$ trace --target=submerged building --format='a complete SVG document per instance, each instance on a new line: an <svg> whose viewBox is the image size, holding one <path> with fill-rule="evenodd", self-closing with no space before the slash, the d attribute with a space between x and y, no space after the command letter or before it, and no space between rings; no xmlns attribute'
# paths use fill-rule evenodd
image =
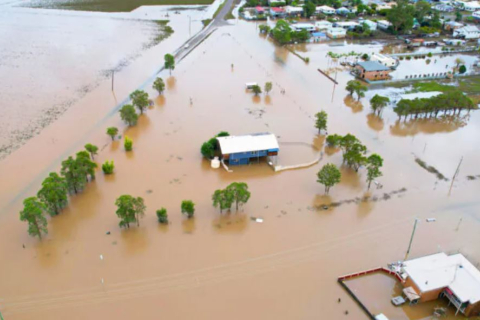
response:
<svg viewBox="0 0 480 320"><path fill-rule="evenodd" d="M403 286L410 291L412 296L422 302L430 301L442 298L448 299L449 303L455 307L457 311L468 317L480 315L480 271L461 254L448 255L444 253L439 253L403 262L400 275L404 280Z"/></svg>
<svg viewBox="0 0 480 320"><path fill-rule="evenodd" d="M363 62L359 62L355 67L354 71L359 78L364 79L371 81L380 80L385 80L390 78L389 74L392 70L388 67L387 67L380 63L375 61L367 61Z"/></svg>
<svg viewBox="0 0 480 320"><path fill-rule="evenodd" d="M249 164L251 160L259 161L261 158L274 157L278 156L279 148L278 142L275 135L271 133L256 133L247 135L219 137L216 138L218 142L222 160L226 161L230 165L238 165Z"/></svg>

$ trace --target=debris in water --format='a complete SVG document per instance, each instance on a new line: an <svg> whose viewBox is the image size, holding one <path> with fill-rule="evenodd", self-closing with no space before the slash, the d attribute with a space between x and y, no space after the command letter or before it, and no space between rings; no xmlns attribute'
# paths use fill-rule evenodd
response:
<svg viewBox="0 0 480 320"><path fill-rule="evenodd" d="M436 218L427 218L426 221L429 222L435 222L436 220Z"/></svg>
<svg viewBox="0 0 480 320"><path fill-rule="evenodd" d="M148 194L150 194L154 191L150 189L145 192Z"/></svg>
<svg viewBox="0 0 480 320"><path fill-rule="evenodd" d="M103 256L104 255L100 254L100 260L103 260Z"/></svg>
<svg viewBox="0 0 480 320"><path fill-rule="evenodd" d="M263 221L263 218L261 218L251 217L251 220L256 222L259 223L263 223L264 219Z"/></svg>
<svg viewBox="0 0 480 320"><path fill-rule="evenodd" d="M327 210L329 207L326 205L325 204L322 208L322 209Z"/></svg>

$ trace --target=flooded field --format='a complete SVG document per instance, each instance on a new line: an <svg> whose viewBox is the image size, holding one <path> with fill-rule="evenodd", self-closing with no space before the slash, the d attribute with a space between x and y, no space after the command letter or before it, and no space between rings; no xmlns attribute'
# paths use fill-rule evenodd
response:
<svg viewBox="0 0 480 320"><path fill-rule="evenodd" d="M65 112L63 116L0 163L0 259L0 309L6 319L83 319L87 318L190 319L344 319L346 309L351 319L361 320L367 317L336 282L338 276L396 261L405 255L415 216L421 219L413 245L412 257L439 251L461 250L475 264L480 261L478 248L480 220L480 180L466 177L480 175L478 140L480 133L480 115L477 111L460 115L468 118L464 126L452 126L448 119L400 121L389 107L380 117L372 116L368 102L374 90L358 102L343 89L352 76L340 69L337 73L338 87L316 70L331 65L325 54L332 49L328 45L306 46L304 55L310 57L310 65L259 35L254 24L237 21L231 25L219 28L179 64L172 73L162 72L167 84L166 94L160 97L151 89L152 75L163 63L163 55L143 56L126 68L113 97L107 80ZM89 142L101 147L96 161L114 160L115 175L104 176L99 169L96 181L89 183L84 193L71 197L69 206L58 216L49 220L49 235L42 243L28 236L25 225L17 219L23 198L33 195L48 172L59 170L60 162ZM276 134L280 143L279 162L295 163L317 155L316 149L282 148L284 142L303 142L325 152L320 163L305 169L276 173L265 163L235 167L232 173L210 167L210 163L201 157L200 146L206 139L223 130L235 134L269 131ZM329 116L328 133L353 133L367 146L370 153L379 153L385 160L380 188L367 189L365 173L342 167L342 181L325 196L315 174L326 163L342 164L341 151L324 149L324 139L314 127L314 113L326 110ZM239 212L221 213L210 203L213 192L235 181L247 182L252 194L250 201ZM116 111L120 103L137 87L144 88L156 102L140 119L137 127L125 128ZM114 202L123 193L145 198L147 212L139 227L120 230ZM116 126L134 140L134 151L126 154L120 141L113 142L104 132L108 126ZM270 96L255 97L244 90L245 82L274 82ZM415 162L415 155L451 179L462 156L462 166L449 194L452 181L440 180ZM181 216L180 201L191 198L196 204L195 218L187 219ZM167 207L170 224L162 227L156 220L155 210ZM431 319L431 305L424 305L421 313L414 312L406 319ZM380 280L380 289L391 295L393 282ZM373 297L378 286L362 286L362 290ZM372 51L356 43L344 50ZM430 217L436 217L436 223L423 222ZM262 217L263 223L255 222L251 217ZM381 44L368 45L381 50Z"/></svg>
<svg viewBox="0 0 480 320"><path fill-rule="evenodd" d="M206 8L175 14L167 11L168 7L151 10L148 15L142 7L131 13L116 14L88 13L67 11L20 8L11 3L6 3L1 7L0 18L1 23L0 40L0 79L3 84L0 94L1 103L0 112L0 159L12 152L60 116L75 103L101 84L110 80L113 72L117 72L117 83L124 80L118 73L140 57L149 54L156 54L159 62L163 59L162 52L173 51L192 34L201 29L201 17L209 12ZM176 33L170 34L166 28L167 21ZM154 47L162 41L162 46Z"/></svg>
<svg viewBox="0 0 480 320"><path fill-rule="evenodd" d="M372 313L376 315L382 312L388 319L403 320L411 320L432 319L432 311L436 308L444 308L447 312L446 316L441 318L447 320L461 319L463 317L455 317L455 308L448 308L448 300L440 299L436 301L427 302L419 305L410 305L407 303L399 307L394 306L391 302L392 297L401 296L403 287L394 277L379 273L361 277L347 281L346 284L352 291Z"/></svg>

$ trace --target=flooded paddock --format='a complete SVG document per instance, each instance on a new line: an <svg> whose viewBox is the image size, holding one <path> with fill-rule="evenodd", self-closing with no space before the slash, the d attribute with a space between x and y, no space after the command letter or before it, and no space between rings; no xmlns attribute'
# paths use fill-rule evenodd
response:
<svg viewBox="0 0 480 320"><path fill-rule="evenodd" d="M338 87L316 70L329 65L325 56L328 49L305 53L312 59L308 65L287 50L258 35L254 24L239 21L214 32L176 67L171 76L166 72L161 73L167 84L166 93L160 97L151 89L152 75L163 62L161 58L143 57L119 73L120 81L113 98L108 82L102 84L69 109L63 116L0 163L0 204L0 250L2 262L0 267L0 309L7 319L65 319L106 318L245 319L344 319L346 309L351 319L368 319L336 282L337 276L395 261L404 256L415 217L421 218L413 244L411 256L415 257L442 250L460 250L474 261L480 261L478 249L480 220L478 195L480 180L469 180L466 176L480 174L477 164L480 159L477 141L480 129L478 112L471 112L468 124L449 131L431 131L428 124L410 134L395 134L396 116L391 109L385 110L382 119L372 117L367 97L355 102L344 89L346 82L352 78L346 70L337 72ZM35 194L47 172L58 170L62 160L80 149L87 141L100 147L97 163L114 160L115 175L107 176L98 171L96 180L88 185L84 192L71 198L69 206L58 216L49 220L49 235L42 243L28 236L25 225L17 220L23 198ZM325 152L320 163L305 169L276 173L266 164L235 167L234 173L213 169L200 155L200 145L211 136L223 130L236 134L268 131L276 134L283 153L282 142L301 142L314 145ZM314 127L314 114L322 109L329 114L328 133L353 133L367 146L370 153L378 153L384 158L383 177L378 179L383 187L367 189L364 169L359 172L341 166L342 181L325 196L315 174L326 163L342 164L341 151L324 148L324 140ZM114 108L136 87L144 88L156 102L140 118L137 127L125 128ZM236 181L248 182L252 197L241 210L221 214L210 202L213 191ZM147 212L139 227L120 230L113 202L123 193L145 198ZM464 157L460 173L449 196L451 181L441 181L416 163L415 154L451 179L460 158ZM117 126L135 142L133 152L125 153L122 141L112 141L104 132L108 126ZM259 83L274 82L269 98L245 92L244 83L254 81ZM191 198L196 204L195 218L187 219L180 214L180 201ZM159 225L154 212L161 207L167 207L170 225ZM391 294L392 282L381 280L379 287ZM425 223L428 217L436 217L436 223ZM253 221L251 217L261 217L263 222ZM51 144L52 137L58 137L58 143ZM252 110L262 109L262 117Z"/></svg>
<svg viewBox="0 0 480 320"><path fill-rule="evenodd" d="M445 308L446 316L440 318L450 320L465 318L461 316L455 317L455 307L448 307L448 299L444 299L411 305L407 302L401 306L394 306L391 301L392 298L402 295L402 285L392 276L381 273L377 273L365 276L344 282L353 293L365 306L372 314L376 315L383 313L388 319L395 320L422 320L439 319L433 315L435 308Z"/></svg>

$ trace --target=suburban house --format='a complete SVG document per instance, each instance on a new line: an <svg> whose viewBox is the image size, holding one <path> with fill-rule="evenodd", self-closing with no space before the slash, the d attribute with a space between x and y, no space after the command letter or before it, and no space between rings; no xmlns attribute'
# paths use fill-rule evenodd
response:
<svg viewBox="0 0 480 320"><path fill-rule="evenodd" d="M367 25L371 31L376 31L377 29L377 23L370 20L363 20L362 23L363 24Z"/></svg>
<svg viewBox="0 0 480 320"><path fill-rule="evenodd" d="M448 255L444 253L439 253L403 262L400 275L404 279L403 284L404 288L410 291L411 297L415 298L420 302L425 302L435 300L439 298L445 298L449 300L449 305L453 305L457 311L468 317L480 315L480 271L461 254Z"/></svg>
<svg viewBox="0 0 480 320"><path fill-rule="evenodd" d="M346 21L342 22L337 22L332 25L335 27L342 28L346 30L354 30L355 28L360 26L360 24L356 22L350 21Z"/></svg>
<svg viewBox="0 0 480 320"><path fill-rule="evenodd" d="M290 6L286 6L285 8L285 12L287 16L299 16L303 14L303 8L299 7Z"/></svg>
<svg viewBox="0 0 480 320"><path fill-rule="evenodd" d="M453 36L457 38L467 39L476 39L480 38L480 30L475 26L465 26L465 27L454 30L453 35Z"/></svg>
<svg viewBox="0 0 480 320"><path fill-rule="evenodd" d="M217 137L222 159L224 161L228 161L228 165L238 165L249 164L252 159L258 161L262 158L278 156L279 146L275 135L271 133L255 133L255 134L236 136Z"/></svg>
<svg viewBox="0 0 480 320"><path fill-rule="evenodd" d="M477 11L473 13L472 16L475 20L480 21L480 11Z"/></svg>
<svg viewBox="0 0 480 320"><path fill-rule="evenodd" d="M327 35L325 33L321 32L313 32L311 35L310 42L320 42L326 40L327 40Z"/></svg>
<svg viewBox="0 0 480 320"><path fill-rule="evenodd" d="M355 67L355 72L357 76L361 79L365 79L370 81L383 80L389 79L390 77L389 73L392 71L390 68L385 66L378 62L374 61L367 61L363 62L358 62Z"/></svg>
<svg viewBox="0 0 480 320"><path fill-rule="evenodd" d="M322 13L326 15L332 15L336 13L335 9L331 7L323 5L324 6L320 6L316 7L316 12L318 13Z"/></svg>
<svg viewBox="0 0 480 320"><path fill-rule="evenodd" d="M345 7L341 7L337 9L336 10L336 14L339 15L343 15L345 16L352 12L351 11Z"/></svg>
<svg viewBox="0 0 480 320"><path fill-rule="evenodd" d="M468 11L473 12L480 10L480 4L477 2L471 1L473 2L466 2L464 5L464 10Z"/></svg>
<svg viewBox="0 0 480 320"><path fill-rule="evenodd" d="M313 24L303 23L296 23L298 24L293 24L291 25L292 29L296 31L300 31L305 30L309 32L314 32L316 29L314 25Z"/></svg>
<svg viewBox="0 0 480 320"><path fill-rule="evenodd" d="M454 21L449 21L444 24L444 29L448 31L451 30L455 30L463 27L464 25L461 23Z"/></svg>
<svg viewBox="0 0 480 320"><path fill-rule="evenodd" d="M315 27L319 30L326 30L332 27L333 25L332 23L326 20L322 20L320 21L316 21L315 23Z"/></svg>
<svg viewBox="0 0 480 320"><path fill-rule="evenodd" d="M327 36L332 39L336 39L345 38L346 36L346 30L342 28L341 28L332 27L327 29Z"/></svg>
<svg viewBox="0 0 480 320"><path fill-rule="evenodd" d="M375 53L371 55L370 60L378 62L387 67L392 68L396 67L398 63L396 59L390 57L379 53Z"/></svg>
<svg viewBox="0 0 480 320"><path fill-rule="evenodd" d="M277 7L271 7L270 10L270 16L275 18L278 17L285 17L285 10L283 8Z"/></svg>
<svg viewBox="0 0 480 320"><path fill-rule="evenodd" d="M259 6L258 6L256 7L255 8L255 12L258 16L259 15L265 14L265 9L263 7Z"/></svg>
<svg viewBox="0 0 480 320"><path fill-rule="evenodd" d="M381 20L377 22L377 26L379 29L386 30L393 25L388 21L386 20Z"/></svg>

